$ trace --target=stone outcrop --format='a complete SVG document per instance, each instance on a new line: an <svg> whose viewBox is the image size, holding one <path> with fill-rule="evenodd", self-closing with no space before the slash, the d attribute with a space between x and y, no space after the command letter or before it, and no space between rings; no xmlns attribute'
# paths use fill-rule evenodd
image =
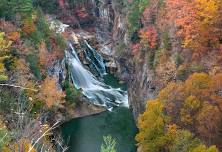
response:
<svg viewBox="0 0 222 152"><path fill-rule="evenodd" d="M154 78L154 74L147 62L147 56L145 55L142 57L140 62L133 62L133 57L131 54L130 44L131 45L127 31L127 10L120 1L114 0L106 0L102 1L92 0L94 8L94 16L97 18L95 27L97 34L97 38L101 46L105 49L101 52L113 58L115 62L111 60L107 64L112 70L112 67L116 67L117 71L113 71L118 78L123 81L127 82L128 86L129 102L131 107L132 107L135 119L137 119L138 115L144 111L147 100L155 97L156 93L158 89L156 88Z"/></svg>
<svg viewBox="0 0 222 152"><path fill-rule="evenodd" d="M76 18L66 24L73 25L70 27L78 28L80 27L84 30L90 30L90 32L94 31L99 45L96 44L92 46L98 46L97 50L99 51L107 62L108 70L116 75L121 80L126 81L128 85L129 103L132 108L136 120L138 115L144 111L146 102L149 99L154 98L158 89L155 85L154 74L147 62L147 55L142 56L139 62L133 62L133 57L131 53L130 45L131 45L127 31L127 11L126 7L122 6L121 1L115 0L105 0L101 1L97 0L91 0L84 3L78 6L80 8L76 9L68 4L67 9L64 9L59 17L60 18L66 20L61 14L70 14ZM81 16L82 13L86 13L86 15ZM81 11L77 12L81 7ZM78 20L78 22L75 21Z"/></svg>
<svg viewBox="0 0 222 152"><path fill-rule="evenodd" d="M99 2L94 5L97 11L98 16L96 16L98 20L97 25L97 33L99 41L105 46L111 50L109 55L111 55L116 61L117 70L115 74L117 75L120 80L124 80L128 85L129 102L131 107L132 107L135 119L137 119L138 115L144 111L146 102L147 100L155 97L157 88L156 90L154 79L154 73L150 68L147 62L147 56L142 57L140 62L134 63L130 48L130 41L128 37L127 28L127 11L124 7L120 5L120 1L112 0L106 0L102 2L104 3ZM111 66L114 64L110 63L110 65Z"/></svg>

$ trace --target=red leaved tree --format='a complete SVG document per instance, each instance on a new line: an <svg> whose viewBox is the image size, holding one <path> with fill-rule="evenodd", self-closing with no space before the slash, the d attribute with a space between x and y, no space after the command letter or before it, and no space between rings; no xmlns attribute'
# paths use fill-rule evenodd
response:
<svg viewBox="0 0 222 152"><path fill-rule="evenodd" d="M219 25L221 24L221 15L220 11L222 7L222 4L220 0L167 0L166 5L167 14L169 18L169 23L177 26L177 30L176 35L183 40L182 46L186 48L191 48L196 53L200 54L214 48L219 48L220 39L222 38L222 31Z"/></svg>
<svg viewBox="0 0 222 152"><path fill-rule="evenodd" d="M139 31L139 35L141 39L142 44L146 45L147 46L152 49L155 49L157 46L158 36L157 31L154 26L148 26L150 27L146 27L144 28Z"/></svg>

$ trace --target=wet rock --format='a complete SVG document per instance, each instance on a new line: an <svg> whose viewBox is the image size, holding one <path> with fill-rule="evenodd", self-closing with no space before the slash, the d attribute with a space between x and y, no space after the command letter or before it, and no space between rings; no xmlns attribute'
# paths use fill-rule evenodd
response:
<svg viewBox="0 0 222 152"><path fill-rule="evenodd" d="M62 84L66 77L67 73L67 71L65 67L65 61L64 59L62 60L58 60L54 62L53 66L49 67L47 71L47 72L50 77L54 77L57 81L57 86L59 90L62 90Z"/></svg>
<svg viewBox="0 0 222 152"><path fill-rule="evenodd" d="M97 28L97 37L99 42L102 47L101 52L106 52L105 53L107 63L107 67L110 71L115 73L116 77L117 75L120 80L126 81L128 86L129 102L133 109L133 113L136 121L140 113L144 111L147 100L155 97L156 91L153 72L150 68L147 63L147 57L143 56L141 63L136 63L136 64L132 62L132 56L130 53L130 40L127 31L127 21L126 12L125 8L118 7L118 1L106 0L96 4L95 8L97 8L97 12L99 20ZM112 60L114 57L117 62L114 64Z"/></svg>
<svg viewBox="0 0 222 152"><path fill-rule="evenodd" d="M108 73L115 74L117 70L117 65L115 61L116 60L112 60L106 63L107 71Z"/></svg>

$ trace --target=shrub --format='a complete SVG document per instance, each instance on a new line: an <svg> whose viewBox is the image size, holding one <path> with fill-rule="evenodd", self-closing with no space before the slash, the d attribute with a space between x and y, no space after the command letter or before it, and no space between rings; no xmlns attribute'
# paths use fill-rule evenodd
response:
<svg viewBox="0 0 222 152"><path fill-rule="evenodd" d="M186 65L180 65L177 71L176 76L178 80L186 80L186 79L188 76L189 75L188 68Z"/></svg>
<svg viewBox="0 0 222 152"><path fill-rule="evenodd" d="M3 88L4 87L0 87L0 113L7 113L11 111L11 109L14 109L15 107L16 99L13 94L12 91L9 91L11 90L5 87Z"/></svg>
<svg viewBox="0 0 222 152"><path fill-rule="evenodd" d="M12 41L18 41L20 38L20 33L18 32L10 32L7 36L8 39Z"/></svg>
<svg viewBox="0 0 222 152"><path fill-rule="evenodd" d="M147 6L148 4L149 6L149 0L134 0L131 5L130 8L130 12L128 16L129 30L129 35L132 37L135 32L142 26L140 20L141 15L144 11Z"/></svg>
<svg viewBox="0 0 222 152"><path fill-rule="evenodd" d="M65 90L66 97L65 95L65 100L70 103L74 103L78 105L80 100L79 99L80 95L80 91L79 91L76 89L75 88L72 84L70 84L68 80L66 80L63 85L63 89Z"/></svg>
<svg viewBox="0 0 222 152"><path fill-rule="evenodd" d="M3 61L5 69L8 71L10 71L14 69L15 69L16 65L15 61L17 60L15 58L11 56L12 57L7 58Z"/></svg>
<svg viewBox="0 0 222 152"><path fill-rule="evenodd" d="M56 13L57 9L58 9L58 5L57 0L34 0L34 2L33 2L35 7L39 7L42 8L43 11L47 13Z"/></svg>
<svg viewBox="0 0 222 152"><path fill-rule="evenodd" d="M144 45L143 46L151 49L155 49L157 48L158 40L158 34L156 28L153 26L148 26L150 27L143 28L139 30L139 36L141 40L140 42Z"/></svg>
<svg viewBox="0 0 222 152"><path fill-rule="evenodd" d="M7 0L1 0L0 7L0 17L3 17L7 20L14 20L16 16L16 14L18 14L22 16L22 17L26 16L30 16L32 14L33 8L32 4L32 0L9 0L11 1Z"/></svg>
<svg viewBox="0 0 222 152"><path fill-rule="evenodd" d="M154 63L153 65L155 69L156 68L160 61L161 55L166 54L165 50L161 49L158 49L155 54Z"/></svg>
<svg viewBox="0 0 222 152"><path fill-rule="evenodd" d="M121 52L127 47L125 43L123 42L119 42L121 43L118 43L117 47L117 51L120 52Z"/></svg>
<svg viewBox="0 0 222 152"><path fill-rule="evenodd" d="M41 101L36 101L33 105L31 112L32 114L37 113L38 113L43 109L44 105L45 104Z"/></svg>
<svg viewBox="0 0 222 152"><path fill-rule="evenodd" d="M175 56L175 62L178 68L178 66L179 66L183 63L183 59L182 56L178 53L176 53Z"/></svg>
<svg viewBox="0 0 222 152"><path fill-rule="evenodd" d="M117 10L123 13L125 8L126 10L127 8L128 1L126 0L113 0L113 4L116 11Z"/></svg>
<svg viewBox="0 0 222 152"><path fill-rule="evenodd" d="M37 26L38 30L41 31L45 39L50 37L51 33L50 28L49 30L49 25L45 19L43 12L39 9L37 12L38 17Z"/></svg>
<svg viewBox="0 0 222 152"><path fill-rule="evenodd" d="M29 37L29 38L31 41L35 46L36 48L41 41L42 39L42 33L40 31L36 30L36 31L30 34Z"/></svg>
<svg viewBox="0 0 222 152"><path fill-rule="evenodd" d="M56 42L56 43L60 48L61 49L65 49L66 45L66 44L63 38L60 34L56 34L55 38Z"/></svg>
<svg viewBox="0 0 222 152"><path fill-rule="evenodd" d="M179 66L177 72L176 76L178 80L186 80L190 74L194 73L203 72L205 71L205 68L203 66L199 65L192 65L194 64L190 65L183 64Z"/></svg>
<svg viewBox="0 0 222 152"><path fill-rule="evenodd" d="M46 20L43 13L39 8L36 13L37 13L36 28L36 29L29 33L29 37L28 38L33 42L36 47L38 47L40 42L42 41L46 42L47 46L47 47L49 50L51 46L50 45L50 38L52 34L49 28L49 25Z"/></svg>
<svg viewBox="0 0 222 152"><path fill-rule="evenodd" d="M168 32L164 32L162 36L163 42L163 48L167 50L170 50L171 46L171 44L169 34Z"/></svg>
<svg viewBox="0 0 222 152"><path fill-rule="evenodd" d="M64 100L63 100L65 96L64 92L58 89L57 86L57 79L52 77L46 77L43 82L42 82L40 91L39 92L39 98L43 101L44 101L48 108L50 108L54 106L58 106L60 104L64 103Z"/></svg>
<svg viewBox="0 0 222 152"><path fill-rule="evenodd" d="M9 144L10 140L8 133L9 135L9 133L7 129L3 126L1 126L1 125L5 125L4 124L0 119L0 124L1 122L0 126L0 139L1 139L0 142L1 140L0 145L0 151L3 151L4 152L3 148L8 144Z"/></svg>
<svg viewBox="0 0 222 152"><path fill-rule="evenodd" d="M25 36L28 36L32 33L36 31L36 28L34 23L31 17L29 17L23 20L23 24L22 31L23 31Z"/></svg>
<svg viewBox="0 0 222 152"><path fill-rule="evenodd" d="M0 7L0 17L3 18L3 17L7 20L8 20L12 19L13 15L12 9L11 11L9 4L8 6L8 0L1 0Z"/></svg>
<svg viewBox="0 0 222 152"><path fill-rule="evenodd" d="M189 71L191 73L193 73L198 72L196 73L200 72L204 72L205 71L205 67L204 66L192 64L191 66L190 64Z"/></svg>
<svg viewBox="0 0 222 152"><path fill-rule="evenodd" d="M155 61L154 63L155 57L155 52L151 50L148 52L148 63L151 69L154 69L155 66L154 65Z"/></svg>
<svg viewBox="0 0 222 152"><path fill-rule="evenodd" d="M26 59L29 64L29 66L32 72L37 79L41 79L41 74L39 66L39 59L35 54L32 54L28 55Z"/></svg>
<svg viewBox="0 0 222 152"><path fill-rule="evenodd" d="M7 81L8 80L8 76L6 75L0 74L0 81Z"/></svg>
<svg viewBox="0 0 222 152"><path fill-rule="evenodd" d="M89 1L87 0L68 0L68 3L71 5L76 6L81 4L86 3Z"/></svg>

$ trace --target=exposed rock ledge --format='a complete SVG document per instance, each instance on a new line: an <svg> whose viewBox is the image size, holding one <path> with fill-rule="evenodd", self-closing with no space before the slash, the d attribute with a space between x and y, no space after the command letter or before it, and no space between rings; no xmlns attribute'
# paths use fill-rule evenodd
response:
<svg viewBox="0 0 222 152"><path fill-rule="evenodd" d="M63 123L68 121L72 119L83 117L100 113L106 111L106 109L102 107L96 106L90 103L91 102L87 102L83 101L85 102L81 102L81 104L75 108L66 106L60 106L57 110L57 112L54 112L54 120L59 120Z"/></svg>

